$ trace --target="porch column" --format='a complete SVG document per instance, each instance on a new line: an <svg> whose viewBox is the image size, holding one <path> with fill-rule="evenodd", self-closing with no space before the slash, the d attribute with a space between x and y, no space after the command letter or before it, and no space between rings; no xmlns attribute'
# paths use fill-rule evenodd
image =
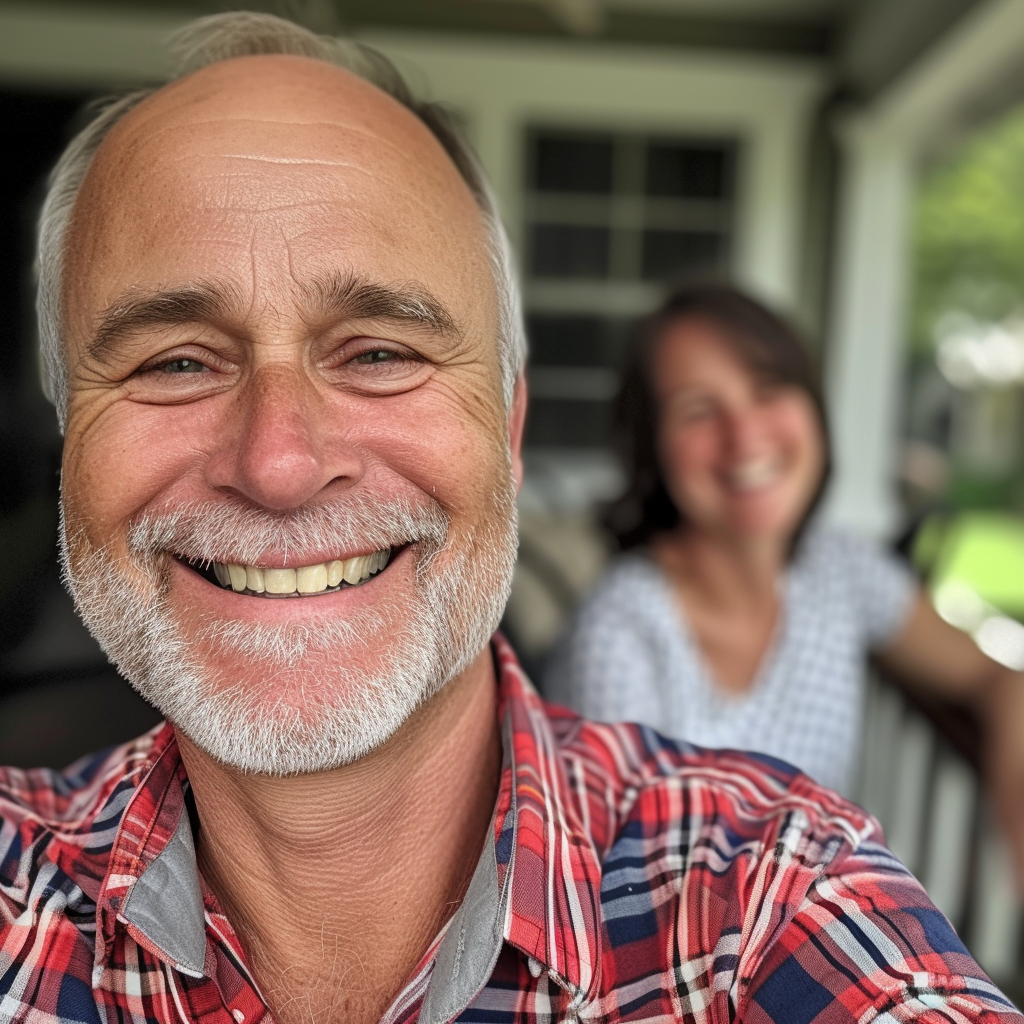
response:
<svg viewBox="0 0 1024 1024"><path fill-rule="evenodd" d="M828 521L874 537L887 537L898 524L898 507L892 484L897 455L903 362L903 340L911 271L909 241L914 178L913 145L865 118L847 123L841 134L842 158L834 294L826 361L826 398L832 426L835 470L825 512Z"/></svg>

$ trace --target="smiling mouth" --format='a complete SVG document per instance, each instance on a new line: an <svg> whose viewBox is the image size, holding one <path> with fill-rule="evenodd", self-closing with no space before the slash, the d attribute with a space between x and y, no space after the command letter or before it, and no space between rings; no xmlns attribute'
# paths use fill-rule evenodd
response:
<svg viewBox="0 0 1024 1024"><path fill-rule="evenodd" d="M756 459L734 467L729 472L726 477L729 484L732 489L740 492L757 491L773 483L781 474L781 468L774 459Z"/></svg>
<svg viewBox="0 0 1024 1024"><path fill-rule="evenodd" d="M241 595L270 598L306 597L329 593L363 585L389 565L395 550L388 548L364 555L292 568L262 567L229 563L201 561L177 554L177 560L213 584Z"/></svg>

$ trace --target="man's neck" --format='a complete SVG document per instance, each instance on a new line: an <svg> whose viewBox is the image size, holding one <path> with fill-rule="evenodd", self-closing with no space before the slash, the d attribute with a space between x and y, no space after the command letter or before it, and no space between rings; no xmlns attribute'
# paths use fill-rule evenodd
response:
<svg viewBox="0 0 1024 1024"><path fill-rule="evenodd" d="M377 1021L433 939L461 902L485 842L499 784L501 750L493 660L487 648L471 667L413 715L389 742L358 762L330 772L286 778L244 775L215 761L182 736L178 738L195 797L201 825L197 845L200 869L241 939L250 967L278 1022L290 1024L315 1020Z"/></svg>

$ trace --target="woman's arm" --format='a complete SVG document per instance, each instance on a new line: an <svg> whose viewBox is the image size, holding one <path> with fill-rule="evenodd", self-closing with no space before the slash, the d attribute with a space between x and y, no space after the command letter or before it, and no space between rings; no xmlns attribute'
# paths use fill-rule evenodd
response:
<svg viewBox="0 0 1024 1024"><path fill-rule="evenodd" d="M894 639L876 653L884 667L923 692L973 704L985 698L1000 675L1008 675L1024 683L1024 674L1010 671L984 654L970 636L941 619L924 593L918 592L906 623Z"/></svg>
<svg viewBox="0 0 1024 1024"><path fill-rule="evenodd" d="M1024 890L1024 674L1006 668L985 655L968 635L953 627L940 618L925 595L919 592L906 624L895 639L877 653L882 666L926 694L967 703L976 709L985 727L983 760L998 812L1011 843L1019 886Z"/></svg>

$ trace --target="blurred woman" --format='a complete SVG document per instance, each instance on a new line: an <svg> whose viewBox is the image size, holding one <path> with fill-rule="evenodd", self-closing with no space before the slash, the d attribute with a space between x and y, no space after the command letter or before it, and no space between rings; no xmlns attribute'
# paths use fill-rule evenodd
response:
<svg viewBox="0 0 1024 1024"><path fill-rule="evenodd" d="M582 607L546 673L546 695L597 719L639 721L696 744L757 750L787 760L830 787L850 792L858 754L865 656L873 651L887 667L931 692L975 702L993 725L990 747L999 779L1016 808L1021 807L1024 735L1024 678L985 657L969 638L940 620L907 567L872 542L817 525L812 517L828 482L830 463L827 421L813 361L792 329L762 305L727 285L678 289L636 332L616 415L629 485L606 519L623 552Z"/></svg>

